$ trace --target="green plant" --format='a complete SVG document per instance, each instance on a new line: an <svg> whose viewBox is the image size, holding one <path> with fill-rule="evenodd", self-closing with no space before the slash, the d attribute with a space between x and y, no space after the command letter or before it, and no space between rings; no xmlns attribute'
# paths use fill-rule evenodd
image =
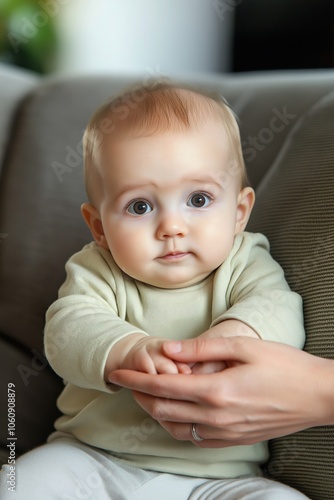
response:
<svg viewBox="0 0 334 500"><path fill-rule="evenodd" d="M57 35L55 27L53 13L47 6L51 5L44 0L0 0L0 60L6 63L16 65L40 73L47 73L52 70L57 46Z"/></svg>

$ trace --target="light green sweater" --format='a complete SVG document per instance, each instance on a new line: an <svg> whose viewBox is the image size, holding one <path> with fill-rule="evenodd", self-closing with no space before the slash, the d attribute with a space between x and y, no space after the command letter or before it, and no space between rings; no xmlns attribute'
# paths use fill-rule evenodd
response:
<svg viewBox="0 0 334 500"><path fill-rule="evenodd" d="M109 252L92 243L71 258L66 265L67 277L59 292L59 298L47 311L45 337L46 354L52 367L67 383L58 400L58 406L63 415L57 420L55 426L58 431L69 433L86 444L105 450L137 467L199 477L228 478L257 473L259 464L267 460L268 455L266 443L256 445L218 449L202 449L189 442L175 440L134 401L129 390L114 391L104 382L103 373L107 355L114 344L124 336L137 332L173 339L184 339L198 336L212 326L226 319L238 319L252 327L261 338L286 343L299 348L303 346L305 338L303 323L301 298L289 289L282 270L269 254L269 245L265 237L259 234L244 233L236 237L231 254L221 266L201 283L182 289L160 289L132 279L118 268Z"/></svg>

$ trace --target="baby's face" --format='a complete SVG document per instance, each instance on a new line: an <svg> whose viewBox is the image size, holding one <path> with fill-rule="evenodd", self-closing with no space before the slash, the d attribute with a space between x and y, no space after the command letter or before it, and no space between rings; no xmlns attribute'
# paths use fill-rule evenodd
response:
<svg viewBox="0 0 334 500"><path fill-rule="evenodd" d="M197 283L204 279L226 259L232 247L235 234L242 230L239 220L243 214L239 204L240 190L240 176L229 159L229 150L227 138L219 127L201 132L191 130L179 133L165 133L144 137L131 137L106 145L104 153L104 194L99 207L106 247L110 249L115 261L122 270L133 278L157 287L170 288L181 288Z"/></svg>

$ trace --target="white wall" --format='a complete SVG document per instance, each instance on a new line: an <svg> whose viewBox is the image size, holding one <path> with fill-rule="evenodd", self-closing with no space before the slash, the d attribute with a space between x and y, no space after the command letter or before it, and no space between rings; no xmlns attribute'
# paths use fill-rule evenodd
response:
<svg viewBox="0 0 334 500"><path fill-rule="evenodd" d="M177 72L221 72L228 71L230 67L230 51L233 22L233 12L227 11L223 17L216 6L223 5L224 0L58 0L61 5L56 19L61 37L61 48L56 69L61 72L97 72L142 73L151 70L166 75Z"/></svg>

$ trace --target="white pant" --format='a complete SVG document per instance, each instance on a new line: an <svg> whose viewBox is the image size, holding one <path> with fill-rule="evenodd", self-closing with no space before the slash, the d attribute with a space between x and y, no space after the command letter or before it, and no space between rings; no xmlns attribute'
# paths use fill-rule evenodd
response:
<svg viewBox="0 0 334 500"><path fill-rule="evenodd" d="M144 470L130 466L124 462L101 451L87 446L71 438L59 438L24 455L16 461L15 478L9 474L9 465L4 465L0 473L0 497L4 500L12 499L17 500L122 500L237 500L282 500L307 499L304 495L282 484L259 477L225 480L215 480L190 477ZM15 493L7 489L15 482Z"/></svg>

